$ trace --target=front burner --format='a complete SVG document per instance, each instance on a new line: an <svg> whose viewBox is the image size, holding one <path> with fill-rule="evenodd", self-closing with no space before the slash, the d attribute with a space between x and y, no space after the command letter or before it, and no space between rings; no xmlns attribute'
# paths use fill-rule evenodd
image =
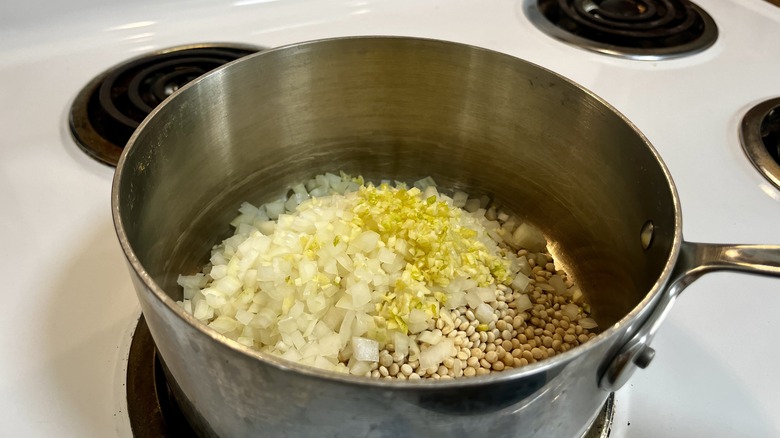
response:
<svg viewBox="0 0 780 438"><path fill-rule="evenodd" d="M128 365L125 388L127 392L128 411L133 437L140 438L193 437L197 435L187 421L174 397L171 389L167 384L167 380L145 319L141 317L133 335L128 358Z"/></svg>
<svg viewBox="0 0 780 438"><path fill-rule="evenodd" d="M140 438L195 437L208 434L198 434L187 422L170 386L146 322L142 315L134 332L130 348L126 383L128 410L133 437ZM614 393L610 395L591 426L581 438L608 438L612 427L614 410Z"/></svg>
<svg viewBox="0 0 780 438"><path fill-rule="evenodd" d="M711 17L701 8L686 0L539 0L528 9L529 17L541 30L567 43L600 53L640 60L660 60L697 53L711 46L717 38L717 27Z"/></svg>
<svg viewBox="0 0 780 438"><path fill-rule="evenodd" d="M261 50L261 48L247 45L200 44L173 48L154 53L143 55L116 66L94 78L77 96L71 108L69 123L72 135L81 149L94 158L104 163L115 166L127 141L143 119L158 105L176 90L198 77L224 64Z"/></svg>
<svg viewBox="0 0 780 438"><path fill-rule="evenodd" d="M780 190L780 97L762 102L748 111L742 120L740 132L740 138L743 149L755 168L770 182Z"/></svg>

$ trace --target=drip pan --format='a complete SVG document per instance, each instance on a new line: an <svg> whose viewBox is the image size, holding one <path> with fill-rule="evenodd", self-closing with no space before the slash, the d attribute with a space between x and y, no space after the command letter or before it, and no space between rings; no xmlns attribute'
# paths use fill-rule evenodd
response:
<svg viewBox="0 0 780 438"><path fill-rule="evenodd" d="M742 121L740 131L740 139L744 151L756 169L770 182L780 190L780 97L765 101L751 108L745 115Z"/></svg>

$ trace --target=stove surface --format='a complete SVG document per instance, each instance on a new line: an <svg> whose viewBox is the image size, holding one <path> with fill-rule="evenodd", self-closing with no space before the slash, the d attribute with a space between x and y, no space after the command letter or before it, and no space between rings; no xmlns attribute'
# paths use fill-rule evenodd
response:
<svg viewBox="0 0 780 438"><path fill-rule="evenodd" d="M140 311L111 221L110 192L113 169L91 159L77 147L68 130L68 111L80 89L94 76L139 54L179 45L203 42L233 42L268 47L331 36L379 34L421 36L462 42L497 50L534 62L572 79L607 100L634 123L657 148L675 180L683 208L684 236L691 241L738 243L780 243L780 192L757 173L741 149L738 131L742 116L757 103L780 96L780 8L761 0L697 0L718 25L719 36L714 45L698 54L664 61L641 61L613 58L573 47L545 35L529 21L527 11L536 0L496 0L489 2L458 0L221 0L117 1L78 0L66 3L42 0L0 5L0 127L5 134L0 149L0 221L3 245L0 272L4 281L3 301L10 309L0 321L0 346L5 356L0 372L0 419L8 436L130 437L124 389L129 341ZM616 395L612 437L772 437L780 435L780 379L776 371L780 350L776 345L774 309L780 308L780 280L730 273L705 275L682 294L652 344L658 353L650 367L637 373Z"/></svg>

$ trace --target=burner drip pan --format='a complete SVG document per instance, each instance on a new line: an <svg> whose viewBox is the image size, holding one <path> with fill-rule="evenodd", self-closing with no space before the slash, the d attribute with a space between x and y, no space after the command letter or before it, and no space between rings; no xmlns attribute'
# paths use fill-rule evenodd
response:
<svg viewBox="0 0 780 438"><path fill-rule="evenodd" d="M128 412L133 436L138 438L195 437L198 436L187 421L178 404L168 383L162 363L159 359L152 337L145 320L142 315L134 332L129 353L127 374L125 387L127 392Z"/></svg>
<svg viewBox="0 0 780 438"><path fill-rule="evenodd" d="M177 400L175 393L178 389L169 384L163 364L158 355L152 338L145 320L142 315L134 332L130 349L126 383L128 410L133 436L139 438L194 437L210 436L209 432L197 432L187 421ZM612 425L614 409L614 393L610 395L589 429L581 438L608 438Z"/></svg>
<svg viewBox="0 0 780 438"><path fill-rule="evenodd" d="M777 188L780 189L780 97L763 102L750 109L743 118L740 130L740 138L743 150L754 166L765 178Z"/></svg>
<svg viewBox="0 0 780 438"><path fill-rule="evenodd" d="M143 55L116 66L102 73L91 81L80 91L71 107L69 121L71 134L80 148L95 159L108 165L115 166L127 141L143 119L158 105L176 90L200 76L224 64L262 50L257 46L218 43L181 46Z"/></svg>
<svg viewBox="0 0 780 438"><path fill-rule="evenodd" d="M714 44L718 33L716 23L703 9L687 0L539 0L527 7L529 19L542 31L562 41L578 47L604 54L639 60L661 60L698 53Z"/></svg>

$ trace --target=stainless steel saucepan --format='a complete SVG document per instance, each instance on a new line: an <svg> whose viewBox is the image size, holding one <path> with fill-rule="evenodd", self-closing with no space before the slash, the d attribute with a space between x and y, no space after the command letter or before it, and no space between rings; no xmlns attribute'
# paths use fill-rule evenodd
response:
<svg viewBox="0 0 780 438"><path fill-rule="evenodd" d="M314 41L275 49L236 61L186 86L153 112L133 135L117 167L112 194L113 218L148 325L188 418L203 435L289 437L424 437L453 436L576 437L584 431L611 391L623 384L636 367L647 366L654 353L647 344L676 296L689 283L709 270L728 269L780 275L779 247L710 245L683 241L679 201L670 174L651 145L631 122L594 94L552 72L511 56L461 44L412 38L360 37ZM200 324L175 304L182 294L176 283L177 274L196 272L206 261L211 247L230 233L228 225L241 201L263 203L316 174L341 170L373 179L412 180L431 175L440 185L488 195L541 229L552 243L551 251L571 271L590 301L602 333L586 344L530 366L488 376L447 381L386 381L324 372L253 351Z"/></svg>

